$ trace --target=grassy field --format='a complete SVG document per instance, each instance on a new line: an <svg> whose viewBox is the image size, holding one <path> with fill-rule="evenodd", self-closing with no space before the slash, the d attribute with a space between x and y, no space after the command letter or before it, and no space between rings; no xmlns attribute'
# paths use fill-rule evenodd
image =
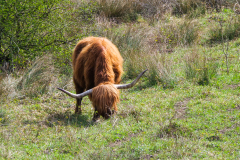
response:
<svg viewBox="0 0 240 160"><path fill-rule="evenodd" d="M147 87L140 83L139 86L127 91L122 91L118 114L106 121L102 120L96 124L91 122L93 110L87 97L83 101L83 114L78 116L73 113L73 108L74 100L58 95L49 97L45 96L33 99L28 98L21 100L15 99L10 102L1 102L1 155L3 159L79 159L159 159L238 159L240 156L240 149L239 145L240 141L240 105L239 86L235 85L226 85L219 88L212 86L196 86L188 84L172 89L163 90L160 86Z"/></svg>
<svg viewBox="0 0 240 160"><path fill-rule="evenodd" d="M89 35L98 36L104 36L112 40L118 47L124 59L124 73L122 83L130 82L135 76L146 68L150 69L135 87L127 90L121 90L118 108L118 113L108 120L101 119L96 123L92 122L93 108L88 97L84 97L82 107L83 111L81 115L74 114L75 100L56 90L56 87L62 87L75 93L71 78L72 72L70 63L71 51L65 54L65 60L60 54L43 56L32 62L31 66L21 71L0 77L0 159L240 159L240 61L239 16L230 9L224 9L220 12L213 11L202 14L197 12L185 13L185 17L166 13L155 21L130 8L124 12L128 14L116 19L111 19L113 13L111 4L102 9L101 13L96 17L93 28L89 29ZM188 16L192 16L196 15L192 18L185 18Z"/></svg>

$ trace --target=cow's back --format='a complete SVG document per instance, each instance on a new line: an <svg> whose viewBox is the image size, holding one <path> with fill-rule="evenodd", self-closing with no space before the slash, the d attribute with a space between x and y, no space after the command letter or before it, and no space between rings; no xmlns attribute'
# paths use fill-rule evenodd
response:
<svg viewBox="0 0 240 160"><path fill-rule="evenodd" d="M122 66L123 60L116 46L112 42L105 38L89 37L79 41L75 48L72 56L73 62L74 78L82 88L86 89L90 89L104 82L109 83L120 83L122 72Z"/></svg>

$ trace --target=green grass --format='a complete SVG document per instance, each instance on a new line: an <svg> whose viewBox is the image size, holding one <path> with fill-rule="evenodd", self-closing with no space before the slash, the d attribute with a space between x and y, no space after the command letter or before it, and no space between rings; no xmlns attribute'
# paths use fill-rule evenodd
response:
<svg viewBox="0 0 240 160"><path fill-rule="evenodd" d="M61 94L57 93L49 97L45 96L33 99L28 98L24 99L14 99L8 103L7 100L1 102L1 129L0 136L2 144L0 154L3 159L109 159L145 159L149 158L158 159L200 159L204 158L211 159L236 159L240 158L239 136L240 116L240 86L233 87L219 81L222 87L218 88L211 86L195 86L189 83L185 83L173 89L167 89L163 90L161 86L147 87L142 83L131 89L122 91L118 114L108 120L102 120L98 123L92 123L91 119L94 111L88 98L84 98L83 103L83 115L74 115L74 108L75 100Z"/></svg>

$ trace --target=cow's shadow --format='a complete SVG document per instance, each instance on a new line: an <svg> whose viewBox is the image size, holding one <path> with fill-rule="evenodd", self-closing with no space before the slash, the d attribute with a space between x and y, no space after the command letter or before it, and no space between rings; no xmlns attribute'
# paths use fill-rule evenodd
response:
<svg viewBox="0 0 240 160"><path fill-rule="evenodd" d="M80 114L75 114L67 112L63 113L55 113L50 115L46 117L44 124L50 127L52 127L56 125L63 125L67 126L68 125L80 127L82 126L87 127L93 125L93 122L90 120L88 115Z"/></svg>
<svg viewBox="0 0 240 160"><path fill-rule="evenodd" d="M50 127L59 126L66 126L71 125L69 126L84 127L88 127L94 125L95 123L90 120L92 119L89 119L89 115L80 114L76 114L69 112L64 112L60 113L51 113L45 118L41 121L35 121L27 120L23 121L23 124L33 124L44 125Z"/></svg>

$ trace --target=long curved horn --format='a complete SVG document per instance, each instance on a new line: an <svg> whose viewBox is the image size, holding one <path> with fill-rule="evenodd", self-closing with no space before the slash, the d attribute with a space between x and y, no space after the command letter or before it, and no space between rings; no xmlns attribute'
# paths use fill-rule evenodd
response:
<svg viewBox="0 0 240 160"><path fill-rule="evenodd" d="M60 88L56 88L63 92L72 97L75 98L79 99L92 93L92 89L90 89L80 94L74 94L70 92ZM125 89L133 87L138 81L140 78L148 69L147 69L140 74L138 76L132 83L128 84L124 84L116 85L117 84L113 85L118 89Z"/></svg>
<svg viewBox="0 0 240 160"><path fill-rule="evenodd" d="M133 87L138 81L140 78L148 69L146 69L146 70L139 74L137 78L131 83L127 84L121 84L115 85L117 84L113 85L118 89L125 89Z"/></svg>
<svg viewBox="0 0 240 160"><path fill-rule="evenodd" d="M75 98L79 99L92 93L92 89L90 89L80 94L74 94L67 91L63 89L59 88L56 88L63 92L72 97Z"/></svg>

